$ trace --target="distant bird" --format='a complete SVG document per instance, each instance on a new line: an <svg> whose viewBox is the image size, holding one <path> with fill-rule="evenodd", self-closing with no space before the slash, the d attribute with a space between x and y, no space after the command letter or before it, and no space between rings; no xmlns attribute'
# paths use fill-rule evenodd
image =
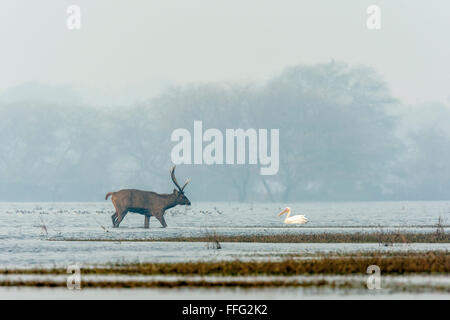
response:
<svg viewBox="0 0 450 320"><path fill-rule="evenodd" d="M285 224L305 224L309 221L308 220L304 215L296 215L291 217L290 215L291 213L291 209L290 207L286 207L283 211L278 214L278 216L280 216L286 213L287 213L287 216L284 221Z"/></svg>

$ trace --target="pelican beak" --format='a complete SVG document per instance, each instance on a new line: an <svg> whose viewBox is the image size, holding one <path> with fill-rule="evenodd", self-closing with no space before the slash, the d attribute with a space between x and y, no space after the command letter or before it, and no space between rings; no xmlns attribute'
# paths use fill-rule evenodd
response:
<svg viewBox="0 0 450 320"><path fill-rule="evenodd" d="M278 214L278 216L280 216L286 213L287 211L288 213L288 208L285 208L283 211Z"/></svg>

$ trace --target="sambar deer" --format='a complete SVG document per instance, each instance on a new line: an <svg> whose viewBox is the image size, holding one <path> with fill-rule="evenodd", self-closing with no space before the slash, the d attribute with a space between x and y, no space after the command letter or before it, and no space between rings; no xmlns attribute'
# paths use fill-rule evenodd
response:
<svg viewBox="0 0 450 320"><path fill-rule="evenodd" d="M110 192L106 194L105 201L111 195L112 202L116 211L112 216L113 227L118 227L128 212L132 212L142 214L145 216L144 228L149 228L149 220L152 215L157 218L164 228L167 226L163 215L167 209L174 207L177 205L191 205L191 203L184 193L184 189L190 180L189 178L181 188L175 177L175 165L170 170L171 178L178 190L174 189L172 194L160 194L149 191L144 191L133 189L125 189L115 192Z"/></svg>

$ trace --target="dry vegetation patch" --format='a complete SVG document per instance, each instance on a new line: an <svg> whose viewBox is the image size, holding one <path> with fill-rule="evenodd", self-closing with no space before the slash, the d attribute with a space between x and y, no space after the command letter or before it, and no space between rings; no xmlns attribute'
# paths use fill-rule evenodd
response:
<svg viewBox="0 0 450 320"><path fill-rule="evenodd" d="M450 272L450 256L447 251L430 251L428 252L408 252L392 254L381 252L373 252L368 254L358 253L345 256L327 255L312 257L308 259L298 259L291 257L278 261L245 261L237 260L229 261L162 263L139 263L117 264L83 268L81 274L113 274L136 275L205 275L236 276L273 275L331 274L335 275L358 274L366 274L368 265L379 265L383 274L439 273L445 274ZM67 270L60 268L47 269L41 268L33 269L0 269L0 274L67 274Z"/></svg>

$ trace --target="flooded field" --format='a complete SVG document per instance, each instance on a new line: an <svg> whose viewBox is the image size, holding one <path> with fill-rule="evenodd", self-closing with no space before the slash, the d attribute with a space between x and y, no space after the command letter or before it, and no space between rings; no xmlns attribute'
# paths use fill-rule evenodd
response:
<svg viewBox="0 0 450 320"><path fill-rule="evenodd" d="M152 238L203 236L210 234L230 235L271 234L292 234L322 232L343 232L347 233L362 232L434 232L440 216L444 222L444 231L449 230L445 223L450 216L450 202L381 202L359 203L307 203L290 204L294 213L300 213L309 217L309 224L298 226L286 226L277 214L285 205L277 204L198 203L188 207L179 207L169 210L166 214L167 228L162 228L155 218L150 219L150 229L143 229L144 217L138 214L129 213L119 228L112 228L110 216L113 212L111 203L106 201L101 203L0 203L0 267L25 267L58 265L62 266L74 263L91 264L106 263L116 261L174 261L249 258L256 255L276 258L280 254L368 250L424 250L449 249L449 244L429 244L413 243L385 248L376 243L368 244L254 243L221 243L222 250L211 250L207 243L165 242L125 242L125 240ZM110 242L86 241L93 239L115 240ZM81 241L64 241L69 239Z"/></svg>
<svg viewBox="0 0 450 320"><path fill-rule="evenodd" d="M284 288L276 289L272 288L264 289L221 288L217 289L204 289L200 288L194 289L100 289L68 290L64 288L4 288L0 287L0 299L65 299L90 299L125 300L129 299L138 300L187 300L263 300L292 300L323 299L323 298L335 300L356 299L397 299L401 300L408 299L440 299L449 300L450 296L448 293L436 292L411 293L405 292L398 292L394 293L389 290L383 290L371 291L367 290L348 291L332 290L323 288L315 289L293 288Z"/></svg>
<svg viewBox="0 0 450 320"><path fill-rule="evenodd" d="M196 287L174 288L104 288L100 289L82 288L82 290L69 290L63 286L54 288L14 287L0 287L0 299L100 299L208 299L225 299L229 300L238 299L280 299L284 300L297 299L314 299L326 297L328 299L404 299L412 298L417 299L450 299L448 289L450 285L450 277L446 276L387 276L383 278L380 290L367 290L366 285L366 276L297 276L295 277L258 277L258 279L269 282L282 278L285 282L299 281L297 282L328 281L334 286L291 286L275 287L271 286L254 288L240 287L226 287L208 288ZM174 281L178 279L200 281L222 281L224 277L194 277L144 276L83 276L82 281L126 281L131 279L144 282L158 280ZM49 277L50 276L23 275L21 276L9 276L10 279L34 280L38 278L55 280L65 284L66 279L64 275ZM246 277L241 277L243 281L254 281ZM352 283L352 287L346 287L347 283ZM6 276L1 276L0 280L5 280ZM407 288L415 287L413 292ZM235 279L240 277L227 277Z"/></svg>
<svg viewBox="0 0 450 320"><path fill-rule="evenodd" d="M208 242L190 242L185 238L210 236L293 235L309 234L364 233L410 233L433 234L438 229L446 234L449 227L446 223L450 217L450 202L299 203L290 205L294 214L303 214L309 218L309 224L298 226L287 226L277 214L287 205L275 204L200 203L187 207L178 207L166 212L167 228L162 228L155 218L150 219L150 229L144 229L144 216L129 213L119 228L111 228L112 203L106 201L101 203L0 203L0 269L66 268L75 264L83 268L116 264L234 261L281 261L287 257L298 259L307 259L322 255L369 254L374 251L390 255L409 252L450 251L450 244L446 241L439 243L303 243L223 242L218 247ZM350 296L363 289L365 276L349 278L342 276L317 279L310 274L307 279L281 277L286 281L297 281L294 288L286 288L285 294L294 297L313 297L318 294L333 297ZM433 294L446 297L450 290L450 278L445 275L429 275L425 277L411 275L406 277L399 276L388 281L384 291L373 297L391 296L403 297L414 288L414 292L424 297ZM149 297L161 294L173 299L186 298L186 291L200 299L205 297L205 290L200 288L191 289L135 288L133 292L144 290ZM5 285L10 281L64 281L65 275L11 275L3 274L0 279ZM231 296L238 298L256 297L249 288L242 290L213 289L217 299ZM37 289L16 289L1 285L0 295L23 294L32 297ZM336 290L314 289L304 281L323 281ZM170 277L158 280L154 278L140 277L132 279L133 283L159 281L181 281ZM261 298L270 298L278 292L276 288L268 288L258 292ZM86 275L85 281L110 281L97 275ZM93 289L86 289L84 294L71 296L67 292L63 295L67 298L87 297ZM122 289L105 288L101 291L113 297ZM115 282L128 281L129 274L114 277ZM279 281L274 278L258 279L250 276L250 281ZM52 296L55 289L44 289L45 295ZM185 276L180 280L194 282L192 277ZM213 281L215 278L202 278L201 281ZM131 297L137 296L133 293L125 293ZM348 287L340 287L340 283L345 283ZM242 281L234 276L233 281ZM374 295L365 290L365 295ZM229 281L222 277L220 281Z"/></svg>
<svg viewBox="0 0 450 320"><path fill-rule="evenodd" d="M387 252L417 250L421 251L436 250L445 250L450 251L450 244L400 244L389 247L381 246L377 244L350 244L335 243L325 244L297 243L293 244L285 243L221 243L221 250L211 249L208 243L197 242L193 243L185 242L105 242L66 242L62 241L58 242L39 240L35 241L23 241L19 244L14 244L10 241L1 243L0 263L2 267L49 267L58 266L62 267L74 264L82 266L110 263L163 262L202 261L242 259L268 259L275 260L289 254L294 254L307 256L312 254L342 252L354 252L379 250Z"/></svg>

